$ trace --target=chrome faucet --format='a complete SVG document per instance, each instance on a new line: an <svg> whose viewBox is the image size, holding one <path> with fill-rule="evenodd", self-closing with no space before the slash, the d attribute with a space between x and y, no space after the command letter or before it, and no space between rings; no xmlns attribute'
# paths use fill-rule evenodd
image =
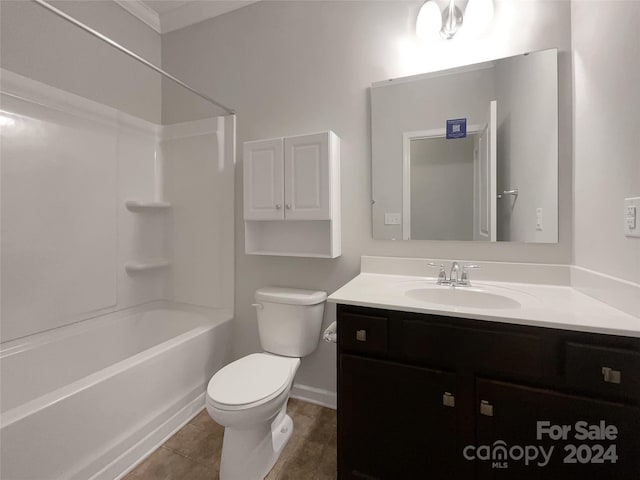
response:
<svg viewBox="0 0 640 480"><path fill-rule="evenodd" d="M454 261L452 264L449 277L449 283L453 286L458 286L459 284L459 266L458 262ZM454 272L455 274L455 280L454 277Z"/></svg>
<svg viewBox="0 0 640 480"><path fill-rule="evenodd" d="M473 264L464 264L463 266L463 270L462 275L460 279L459 285L462 286L471 286L471 284L468 270L471 269L480 269L479 265Z"/></svg>
<svg viewBox="0 0 640 480"><path fill-rule="evenodd" d="M460 276L460 265L457 261L453 261L451 268L449 278L447 278L446 271L443 264L437 264L433 262L429 262L428 265L434 267L439 267L439 272L436 283L439 285L445 285L454 287L465 286L471 286L468 269L476 269L480 266L472 264L462 264L462 273Z"/></svg>
<svg viewBox="0 0 640 480"><path fill-rule="evenodd" d="M439 266L439 272L438 277L436 283L439 285L449 285L449 281L447 278L443 263L439 265L437 264L433 262L429 262L428 265L433 267L437 267Z"/></svg>

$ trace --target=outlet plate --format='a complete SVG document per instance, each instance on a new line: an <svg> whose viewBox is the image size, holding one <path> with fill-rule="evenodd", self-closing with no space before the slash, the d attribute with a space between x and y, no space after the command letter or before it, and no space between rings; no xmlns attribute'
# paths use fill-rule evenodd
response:
<svg viewBox="0 0 640 480"><path fill-rule="evenodd" d="M631 197L624 200L623 217L623 227L625 236L630 237L636 237L640 238L640 223L639 219L640 211L640 197Z"/></svg>
<svg viewBox="0 0 640 480"><path fill-rule="evenodd" d="M385 213L385 225L400 225L401 223L401 213Z"/></svg>

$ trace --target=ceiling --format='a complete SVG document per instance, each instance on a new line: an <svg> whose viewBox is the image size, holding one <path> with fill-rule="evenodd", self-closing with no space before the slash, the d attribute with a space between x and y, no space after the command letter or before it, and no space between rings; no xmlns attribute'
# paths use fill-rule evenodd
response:
<svg viewBox="0 0 640 480"><path fill-rule="evenodd" d="M114 0L115 2L159 33L164 33L188 26L246 6L260 0Z"/></svg>
<svg viewBox="0 0 640 480"><path fill-rule="evenodd" d="M164 13L188 4L191 0L143 0L141 1L159 14L163 14Z"/></svg>

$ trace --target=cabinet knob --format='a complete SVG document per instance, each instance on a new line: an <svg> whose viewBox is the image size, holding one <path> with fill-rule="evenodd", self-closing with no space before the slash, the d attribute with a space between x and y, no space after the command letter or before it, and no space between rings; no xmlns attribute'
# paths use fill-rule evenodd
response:
<svg viewBox="0 0 640 480"><path fill-rule="evenodd" d="M603 380L608 383L619 384L621 383L621 373L619 370L615 370L609 367L602 367Z"/></svg>
<svg viewBox="0 0 640 480"><path fill-rule="evenodd" d="M480 407L480 414L485 416L489 416L492 417L493 415L493 405L489 403L489 402L485 400L481 400Z"/></svg>
<svg viewBox="0 0 640 480"><path fill-rule="evenodd" d="M286 209L289 209L289 211L292 207L292 205L290 204L286 204Z"/></svg>
<svg viewBox="0 0 640 480"><path fill-rule="evenodd" d="M449 392L444 392L442 402L444 406L451 407L455 407L455 396L454 396Z"/></svg>
<svg viewBox="0 0 640 480"><path fill-rule="evenodd" d="M279 210L281 209L281 204L276 204L275 207L278 211Z"/></svg>
<svg viewBox="0 0 640 480"><path fill-rule="evenodd" d="M356 333L356 340L359 341L366 342L366 338L367 334L366 330L357 330Z"/></svg>

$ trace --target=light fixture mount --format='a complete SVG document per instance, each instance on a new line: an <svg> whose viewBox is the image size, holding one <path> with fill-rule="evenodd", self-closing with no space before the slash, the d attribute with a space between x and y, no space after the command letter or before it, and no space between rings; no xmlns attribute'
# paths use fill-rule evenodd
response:
<svg viewBox="0 0 640 480"><path fill-rule="evenodd" d="M459 7L455 5L455 0L449 0L449 4L442 12L442 26L439 33L441 37L448 40L454 37L463 23L463 14Z"/></svg>
<svg viewBox="0 0 640 480"><path fill-rule="evenodd" d="M493 0L426 0L420 9L416 24L416 32L419 37L424 40L436 38L438 33L441 38L449 40L455 37L460 31L464 31L465 36L471 36L481 34L489 24L494 13Z"/></svg>

